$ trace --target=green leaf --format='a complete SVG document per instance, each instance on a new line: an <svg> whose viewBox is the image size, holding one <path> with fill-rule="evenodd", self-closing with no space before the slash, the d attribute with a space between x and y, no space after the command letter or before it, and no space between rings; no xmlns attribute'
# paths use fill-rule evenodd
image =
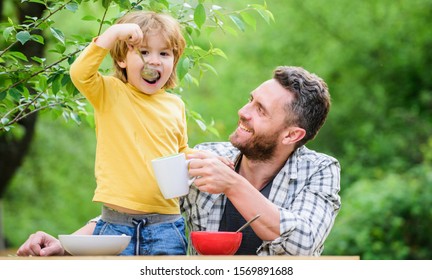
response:
<svg viewBox="0 0 432 280"><path fill-rule="evenodd" d="M169 9L170 5L170 3L168 1L164 0L158 0L159 3L163 5L168 9Z"/></svg>
<svg viewBox="0 0 432 280"><path fill-rule="evenodd" d="M81 119L78 114L74 112L70 112L70 116L72 120L73 120L78 124L82 123L81 122Z"/></svg>
<svg viewBox="0 0 432 280"><path fill-rule="evenodd" d="M12 88L8 90L8 93L14 100L19 101L21 97L21 92L15 88Z"/></svg>
<svg viewBox="0 0 432 280"><path fill-rule="evenodd" d="M57 106L52 108L54 109L49 111L52 118L54 120L58 119L61 115L62 111L59 107L60 106Z"/></svg>
<svg viewBox="0 0 432 280"><path fill-rule="evenodd" d="M30 93L27 87L22 86L21 85L18 89L23 97L28 98L29 98L30 94Z"/></svg>
<svg viewBox="0 0 432 280"><path fill-rule="evenodd" d="M7 41L8 41L11 35L14 30L14 28L12 27L8 27L6 28L5 28L3 32L3 36L6 42Z"/></svg>
<svg viewBox="0 0 432 280"><path fill-rule="evenodd" d="M40 91L46 91L46 90L48 86L47 80L46 76L42 75L39 75L39 79L38 84Z"/></svg>
<svg viewBox="0 0 432 280"><path fill-rule="evenodd" d="M231 15L229 16L230 18L241 31L244 32L245 30L244 22L238 17L234 15Z"/></svg>
<svg viewBox="0 0 432 280"><path fill-rule="evenodd" d="M111 3L111 0L103 0L102 2L102 6L106 9L108 9Z"/></svg>
<svg viewBox="0 0 432 280"><path fill-rule="evenodd" d="M185 29L187 33L187 34L192 35L194 29L192 27L188 26L187 25Z"/></svg>
<svg viewBox="0 0 432 280"><path fill-rule="evenodd" d="M177 74L179 79L182 80L187 73L188 73L190 65L190 60L188 57L184 57L182 58L181 58L177 66Z"/></svg>
<svg viewBox="0 0 432 280"><path fill-rule="evenodd" d="M9 119L7 118L2 118L1 121L2 124L5 125L8 123L9 123Z"/></svg>
<svg viewBox="0 0 432 280"><path fill-rule="evenodd" d="M199 86L199 80L188 73L184 76L183 80L189 84L193 84L197 86Z"/></svg>
<svg viewBox="0 0 432 280"><path fill-rule="evenodd" d="M10 55L16 58L24 61L28 61L27 57L22 53L20 52L15 51L11 51L10 53L9 51L9 55Z"/></svg>
<svg viewBox="0 0 432 280"><path fill-rule="evenodd" d="M45 1L39 0L32 0L29 2L38 3L44 5L46 5ZM20 1L23 2L25 1Z"/></svg>
<svg viewBox="0 0 432 280"><path fill-rule="evenodd" d="M195 121L198 125L202 131L206 131L207 127L205 123L201 120L197 119L195 119Z"/></svg>
<svg viewBox="0 0 432 280"><path fill-rule="evenodd" d="M72 12L76 12L78 8L78 4L74 2L68 2L70 3L66 4L65 8L70 11Z"/></svg>
<svg viewBox="0 0 432 280"><path fill-rule="evenodd" d="M116 3L118 3L119 7L123 10L130 10L132 6L131 7L131 2L128 0L117 0ZM136 7L138 8L142 7L140 6Z"/></svg>
<svg viewBox="0 0 432 280"><path fill-rule="evenodd" d="M62 86L66 86L68 83L72 83L70 76L71 75L65 74L64 74L61 80L61 84Z"/></svg>
<svg viewBox="0 0 432 280"><path fill-rule="evenodd" d="M66 50L66 46L65 45L57 44L55 47L56 52L60 53L58 54L63 54L65 51Z"/></svg>
<svg viewBox="0 0 432 280"><path fill-rule="evenodd" d="M87 21L93 21L97 20L97 18L93 16L89 15L85 15L87 16L82 17L82 20Z"/></svg>
<svg viewBox="0 0 432 280"><path fill-rule="evenodd" d="M202 63L199 65L203 68L206 68L212 72L216 75L218 75L217 70L211 65L206 63Z"/></svg>
<svg viewBox="0 0 432 280"><path fill-rule="evenodd" d="M56 96L60 91L62 85L61 84L63 76L62 74L55 74L51 80L52 80L52 84L51 88L54 95ZM50 81L50 80L51 79L47 80Z"/></svg>
<svg viewBox="0 0 432 280"><path fill-rule="evenodd" d="M205 22L206 20L206 14L205 9L203 4L198 4L195 9L194 14L194 21L197 25L200 29Z"/></svg>
<svg viewBox="0 0 432 280"><path fill-rule="evenodd" d="M163 10L169 8L166 5L166 3L162 3L161 1L150 1L150 10L157 12L162 12Z"/></svg>
<svg viewBox="0 0 432 280"><path fill-rule="evenodd" d="M42 36L38 35L32 35L31 38L31 40L41 44L43 45L44 43L44 38Z"/></svg>
<svg viewBox="0 0 432 280"><path fill-rule="evenodd" d="M31 36L29 32L25 31L21 31L16 34L16 39L23 45L29 40L31 39Z"/></svg>
<svg viewBox="0 0 432 280"><path fill-rule="evenodd" d="M6 91L2 91L1 93L0 91L0 101L1 101L6 97L7 93Z"/></svg>
<svg viewBox="0 0 432 280"><path fill-rule="evenodd" d="M268 10L267 11L266 7L258 4L252 4L251 7L255 9L267 23L269 23L271 19L274 23L274 18L272 13Z"/></svg>
<svg viewBox="0 0 432 280"><path fill-rule="evenodd" d="M254 28L255 31L256 29L256 20L251 14L246 12L242 12L241 15L242 18L245 23Z"/></svg>
<svg viewBox="0 0 432 280"><path fill-rule="evenodd" d="M50 27L50 30L54 37L57 39L63 44L65 43L65 39L64 35L62 31L53 27Z"/></svg>
<svg viewBox="0 0 432 280"><path fill-rule="evenodd" d="M42 65L45 61L46 60L45 58L41 58L34 56L30 58L32 59L32 60Z"/></svg>
<svg viewBox="0 0 432 280"><path fill-rule="evenodd" d="M207 55L207 51L202 49L202 48L196 45L192 46L191 45L188 49L188 53L192 54L194 56L200 56L202 57Z"/></svg>
<svg viewBox="0 0 432 280"><path fill-rule="evenodd" d="M232 27L227 25L226 24L223 28L224 30L232 35L236 36L238 35L236 30Z"/></svg>
<svg viewBox="0 0 432 280"><path fill-rule="evenodd" d="M211 50L211 54L214 55L220 56L228 60L228 57L226 55L221 49L217 48L212 48Z"/></svg>

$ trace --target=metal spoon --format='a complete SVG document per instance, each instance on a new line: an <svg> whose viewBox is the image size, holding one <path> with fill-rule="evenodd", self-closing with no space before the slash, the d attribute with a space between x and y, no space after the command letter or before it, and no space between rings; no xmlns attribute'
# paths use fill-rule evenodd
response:
<svg viewBox="0 0 432 280"><path fill-rule="evenodd" d="M235 232L239 232L241 231L251 224L253 222L260 217L260 214L256 215L255 217L248 221Z"/></svg>
<svg viewBox="0 0 432 280"><path fill-rule="evenodd" d="M142 71L141 72L141 76L145 79L151 81L152 81L156 80L159 76L159 74L157 70L149 68L148 65L148 64L144 59L140 51L137 47L134 47L135 51L139 56L141 59L144 65L144 67Z"/></svg>

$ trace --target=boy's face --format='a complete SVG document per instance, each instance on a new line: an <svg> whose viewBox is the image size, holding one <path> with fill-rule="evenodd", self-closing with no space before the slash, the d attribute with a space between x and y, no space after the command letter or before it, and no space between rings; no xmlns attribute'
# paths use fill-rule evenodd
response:
<svg viewBox="0 0 432 280"><path fill-rule="evenodd" d="M117 62L119 66L126 69L127 77L128 82L143 93L152 94L163 88L173 72L174 62L174 54L172 49L167 44L164 38L161 34L155 33L146 36L142 45L138 47L141 53L149 68L157 70L159 77L154 81L145 80L141 75L141 73L145 66L142 60L132 46L130 46L125 60L123 61Z"/></svg>

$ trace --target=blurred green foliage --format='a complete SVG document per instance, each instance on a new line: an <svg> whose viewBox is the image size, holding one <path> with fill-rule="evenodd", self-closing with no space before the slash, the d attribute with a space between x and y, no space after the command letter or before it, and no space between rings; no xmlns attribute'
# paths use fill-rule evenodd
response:
<svg viewBox="0 0 432 280"><path fill-rule="evenodd" d="M16 247L20 244L32 233L37 230L43 230L54 235L71 233L83 225L92 217L99 215L100 211L100 205L91 202L95 186L94 169L95 147L96 143L93 129L88 126L77 126L74 122L65 123L60 120L54 120L46 113L39 121L35 138L30 151L24 163L8 188L4 202L4 230L11 247Z"/></svg>
<svg viewBox="0 0 432 280"><path fill-rule="evenodd" d="M337 255L361 255L363 259L431 259L432 240L430 236L431 232L432 202L432 165L421 165L402 174L389 173L381 179L364 179L356 182L344 192L344 207L339 215L334 229L327 241L325 251Z"/></svg>
<svg viewBox="0 0 432 280"><path fill-rule="evenodd" d="M214 47L222 49L228 58L213 58L209 60L214 70L203 75L198 88L192 84L183 88L182 95L188 107L193 108L218 130L219 136L209 131L203 132L196 122L189 122L190 146L205 141L226 141L238 123L237 110L246 103L250 92L264 80L271 78L272 70L278 65L300 65L325 79L329 86L333 104L328 120L315 140L310 143L309 147L329 154L339 159L342 167L342 209L325 244L324 255L358 255L363 259L432 259L432 246L429 236L432 232L432 214L430 206L432 201L432 72L432 30L429 23L432 16L432 0L380 0L346 1L342 0L316 1L288 0L284 1L268 0L267 4L275 19L275 23L269 24L257 22L254 28L250 26L238 34L211 32L201 34L196 43L206 49L209 38ZM54 234L73 231L98 212L98 207L89 202L94 188L93 170L94 148L93 130L85 125L75 126L51 121L46 118L38 126L38 135L30 155L9 189L4 200L5 232L12 246L16 247L38 228ZM233 1L232 5L241 5L250 1Z"/></svg>

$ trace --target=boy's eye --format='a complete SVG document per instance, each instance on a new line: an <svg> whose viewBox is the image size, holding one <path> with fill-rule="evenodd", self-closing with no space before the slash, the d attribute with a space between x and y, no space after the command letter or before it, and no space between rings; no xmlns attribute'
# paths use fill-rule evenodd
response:
<svg viewBox="0 0 432 280"><path fill-rule="evenodd" d="M149 52L145 50L142 50L141 53L143 55L147 55Z"/></svg>

